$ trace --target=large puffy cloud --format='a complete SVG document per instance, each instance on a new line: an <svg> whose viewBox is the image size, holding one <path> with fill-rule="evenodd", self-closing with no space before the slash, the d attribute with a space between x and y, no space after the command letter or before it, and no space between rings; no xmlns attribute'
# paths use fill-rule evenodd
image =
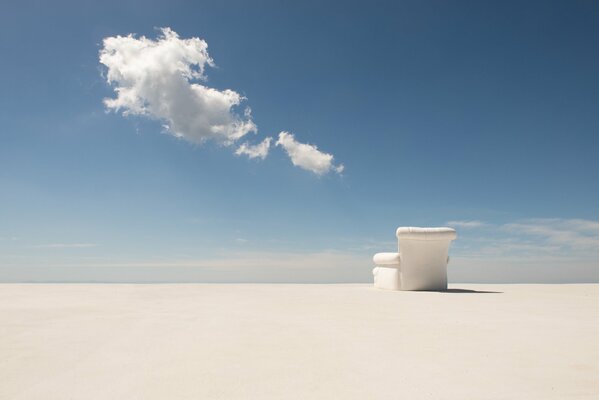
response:
<svg viewBox="0 0 599 400"><path fill-rule="evenodd" d="M181 39L176 32L168 28L161 28L159 37L154 40L143 36L137 37L133 35L106 37L99 55L100 63L106 67L106 79L114 88L117 97L104 99L107 109L127 115L143 116L160 121L167 133L194 143L202 143L210 139L226 145L233 144L252 132L256 134L257 128L252 119L250 108L246 107L242 113L237 110L245 98L233 90L219 90L205 86L205 69L215 65L208 53L208 44L200 38ZM298 142L291 133L281 132L276 143L286 151L294 165L319 175L334 171L340 174L345 167L333 164L333 155L319 151L317 146ZM266 159L273 139L269 137L255 145L243 143L236 149L235 154L244 155L251 159Z"/></svg>
<svg viewBox="0 0 599 400"><path fill-rule="evenodd" d="M312 172L318 175L322 175L332 171L340 173L344 170L343 164L333 165L334 155L322 152L314 145L302 143L296 140L293 134L284 131L279 133L279 137L275 145L281 146L286 152L295 166Z"/></svg>
<svg viewBox="0 0 599 400"><path fill-rule="evenodd" d="M208 43L198 38L182 39L169 28L162 28L160 37L156 40L131 35L108 37L104 39L100 55L100 62L107 67L107 79L115 88L116 98L105 99L105 104L108 109L122 112L126 115L143 115L162 121L167 132L195 143L200 143L208 139L214 139L222 143L229 144L258 129L251 119L249 108L240 116L235 110L244 98L233 90L219 90L201 85L198 81L205 80L205 67L215 65L207 52Z"/></svg>

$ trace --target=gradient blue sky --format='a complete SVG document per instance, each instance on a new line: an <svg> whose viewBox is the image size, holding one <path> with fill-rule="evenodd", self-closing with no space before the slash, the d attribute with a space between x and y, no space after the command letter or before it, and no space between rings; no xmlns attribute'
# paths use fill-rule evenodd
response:
<svg viewBox="0 0 599 400"><path fill-rule="evenodd" d="M370 280L372 252L394 250L396 226L455 226L460 236L451 249L450 281L537 282L599 281L599 4L591 1L493 2L400 1L384 2L291 2L199 1L37 2L2 2L0 13L0 280L248 281L349 282ZM155 39L158 27L170 27L183 38L204 38L217 67L206 69L208 87L234 90L247 97L261 139L284 130L332 155L346 167L343 174L316 175L293 166L282 150L273 149L265 160L249 160L216 143L193 144L164 133L159 121L107 112L102 99L115 96L97 57L105 37L134 33Z"/></svg>

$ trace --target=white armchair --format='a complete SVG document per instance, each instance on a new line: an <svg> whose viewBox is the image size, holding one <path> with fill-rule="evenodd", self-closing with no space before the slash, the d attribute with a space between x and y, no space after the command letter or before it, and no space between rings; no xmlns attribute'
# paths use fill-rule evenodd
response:
<svg viewBox="0 0 599 400"><path fill-rule="evenodd" d="M398 253L378 253L374 255L373 260L376 266L373 270L375 288L394 290L447 290L447 264L449 260L448 251L451 241L455 240L457 236L455 229L445 227L435 228L399 227L396 232L398 240Z"/></svg>

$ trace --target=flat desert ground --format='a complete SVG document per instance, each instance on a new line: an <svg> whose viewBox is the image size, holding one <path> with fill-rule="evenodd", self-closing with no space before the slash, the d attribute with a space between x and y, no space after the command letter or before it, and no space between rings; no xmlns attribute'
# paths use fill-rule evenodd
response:
<svg viewBox="0 0 599 400"><path fill-rule="evenodd" d="M599 399L599 285L509 285L453 284L449 292L395 292L378 290L364 284L4 284L0 286L0 399L347 399Z"/></svg>

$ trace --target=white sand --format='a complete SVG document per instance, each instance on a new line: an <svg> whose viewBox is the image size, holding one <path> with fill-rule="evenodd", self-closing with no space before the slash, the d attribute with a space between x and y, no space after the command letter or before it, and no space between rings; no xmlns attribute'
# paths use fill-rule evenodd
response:
<svg viewBox="0 0 599 400"><path fill-rule="evenodd" d="M377 291L368 285L222 285L174 284L162 285L96 284L4 284L0 286L0 399L402 399L599 399L599 285L453 285L459 288L503 293L441 293Z"/></svg>

